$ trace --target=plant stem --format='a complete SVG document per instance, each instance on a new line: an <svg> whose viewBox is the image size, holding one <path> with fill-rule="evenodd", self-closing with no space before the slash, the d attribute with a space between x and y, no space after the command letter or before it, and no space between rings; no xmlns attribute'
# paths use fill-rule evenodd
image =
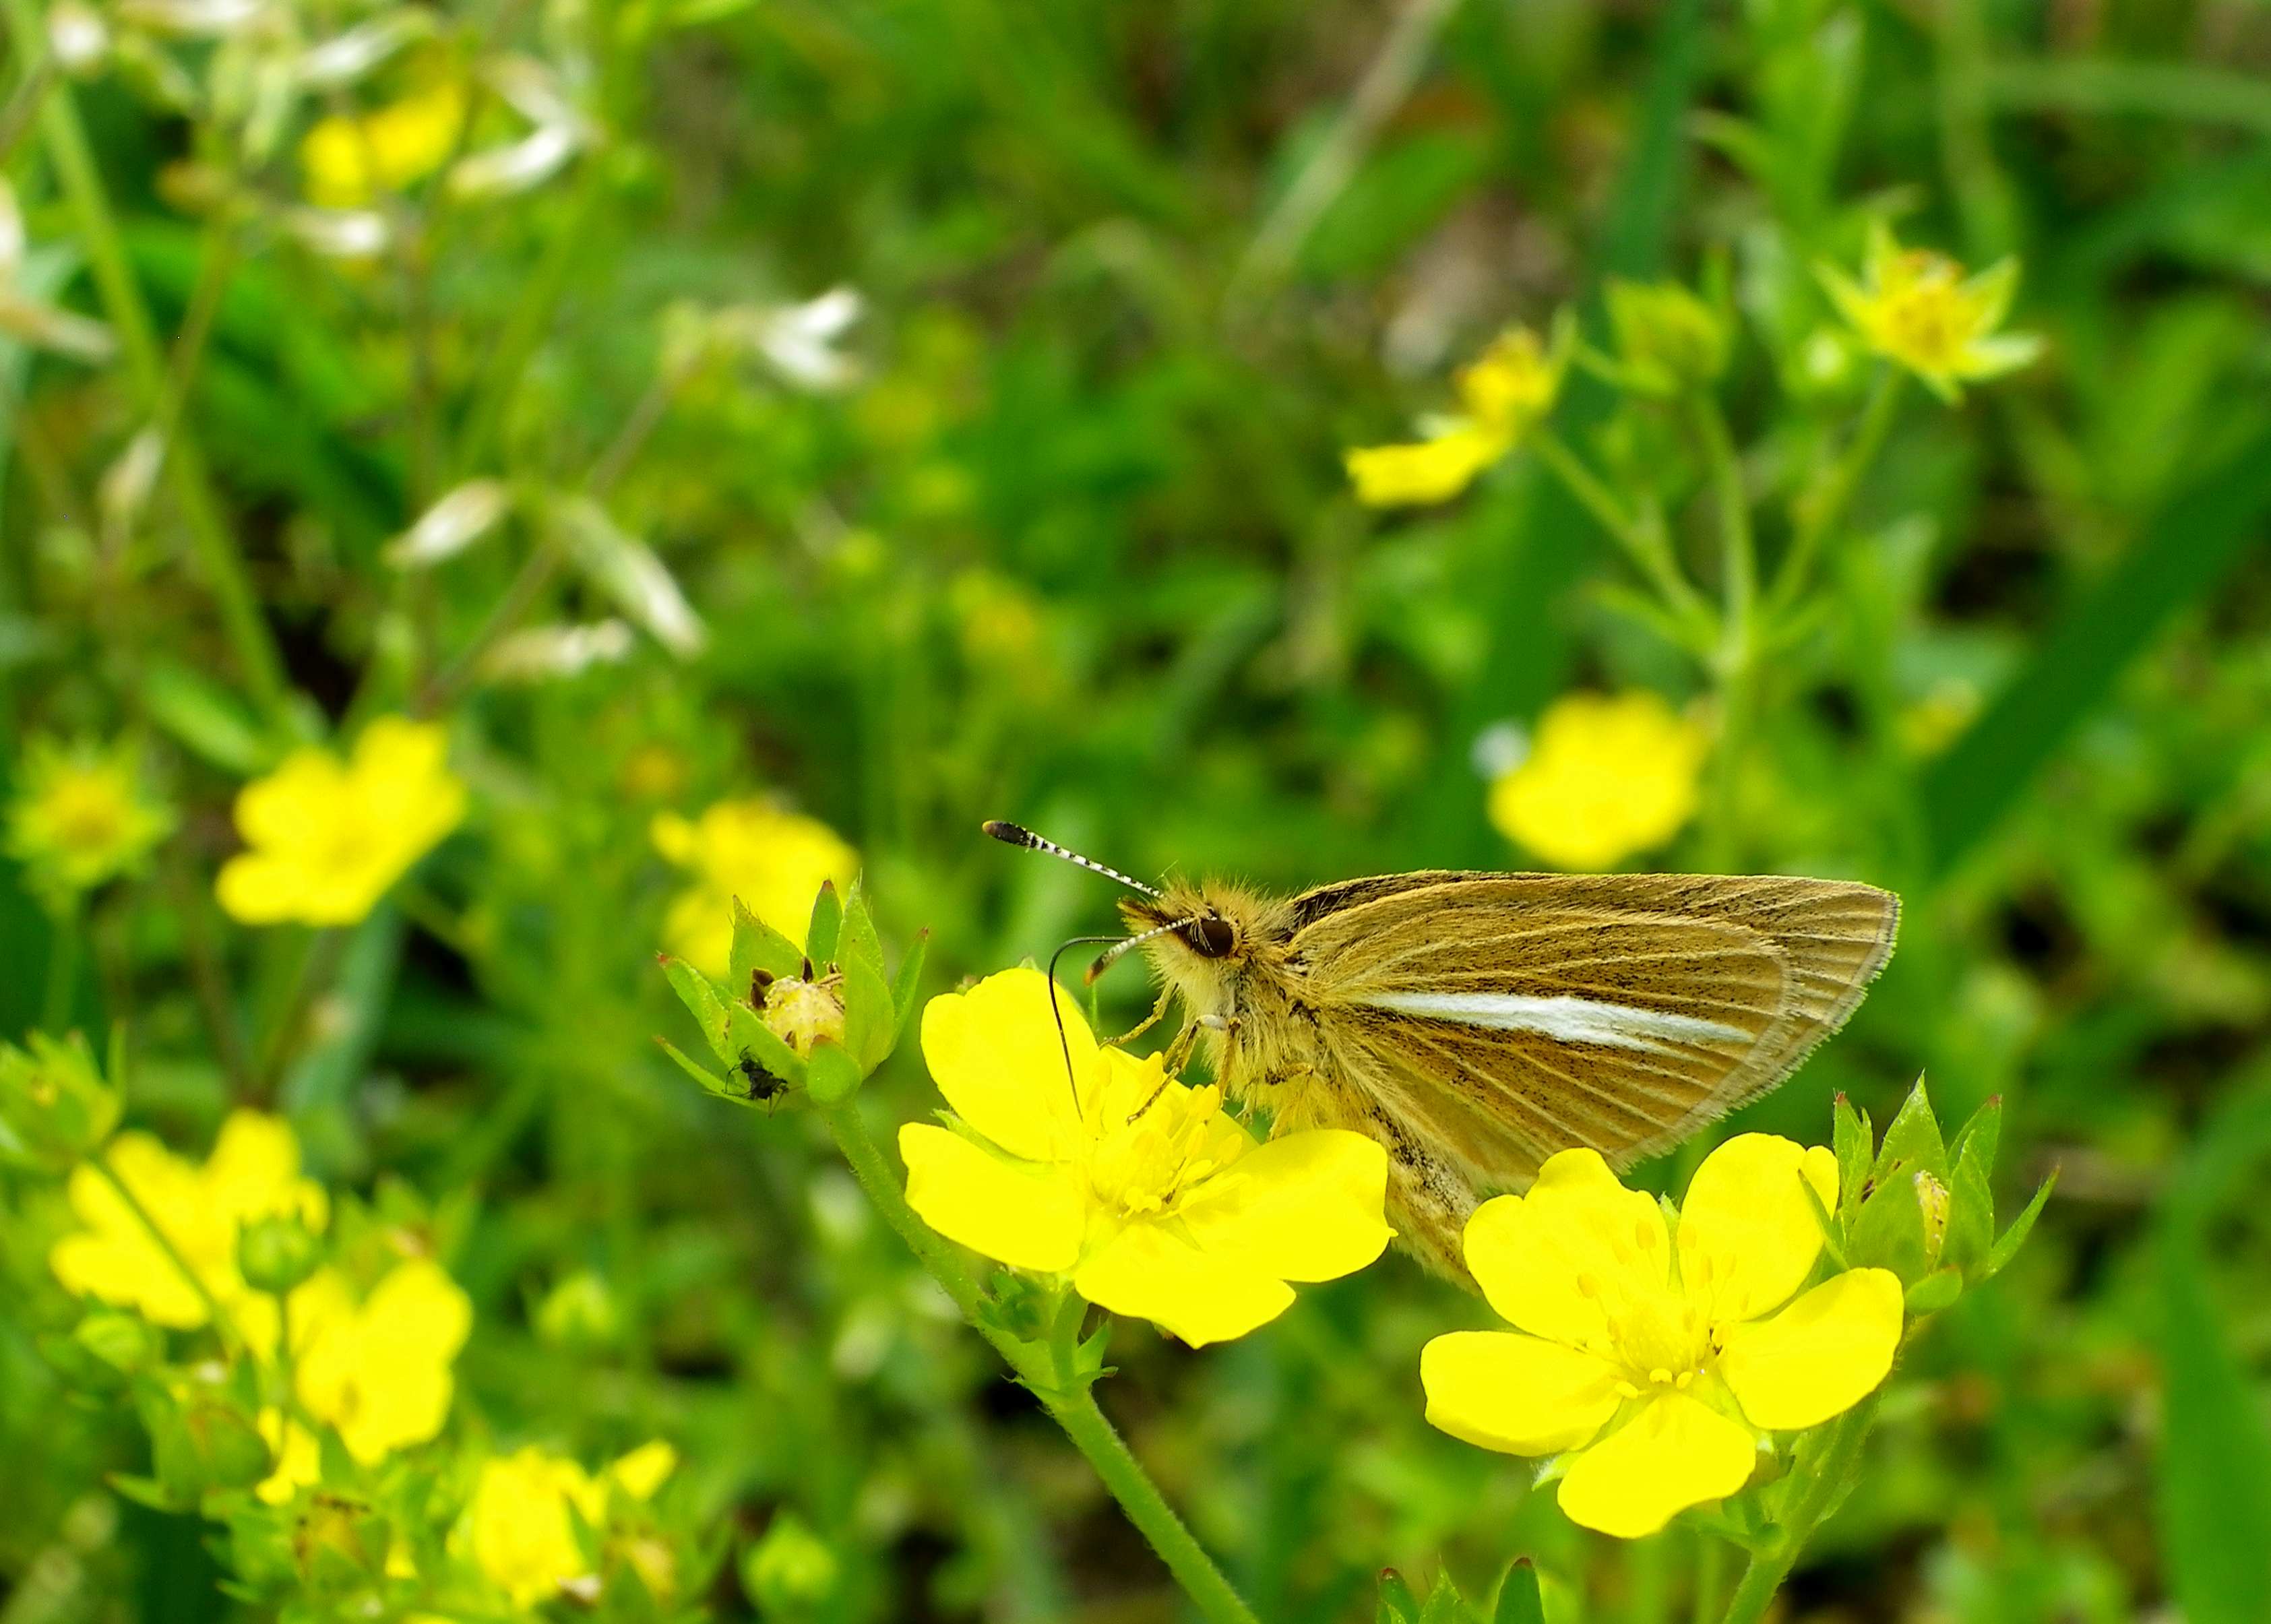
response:
<svg viewBox="0 0 2271 1624"><path fill-rule="evenodd" d="M1061 1310L1048 1345L1026 1344L990 1321L982 1292L953 1246L928 1226L909 1206L892 1171L858 1114L856 1099L822 1109L822 1115L856 1178L882 1216L960 1308L965 1320L988 1341L1042 1403L1089 1462L1133 1524L1142 1532L1201 1613L1213 1624L1258 1624L1253 1613L1168 1502L1096 1404L1088 1384L1075 1378L1068 1366L1084 1306L1075 1297Z"/></svg>
<svg viewBox="0 0 2271 1624"><path fill-rule="evenodd" d="M1751 680L1758 646L1756 622L1757 585L1755 545L1739 462L1725 421L1714 399L1701 395L1690 402L1687 416L1703 451L1715 495L1722 553L1722 609L1718 647L1710 662L1718 691L1720 733L1715 766L1712 859L1722 868L1735 864L1742 749L1750 727Z"/></svg>
<svg viewBox="0 0 2271 1624"><path fill-rule="evenodd" d="M1774 612L1787 610L1804 588L1821 546L1841 520L1859 480L1878 456L1893 421L1902 391L1902 373L1890 362L1884 362L1855 428L1837 458L1799 499L1793 540L1778 572L1768 600Z"/></svg>
<svg viewBox="0 0 2271 1624"><path fill-rule="evenodd" d="M76 213L93 276L143 413L162 426L168 415L169 391L166 363L127 256L70 86L59 81L49 89L41 111L44 136L58 176ZM167 458L169 480L227 635L256 701L272 719L285 719L290 690L280 657L259 609L243 562L212 493L201 454L186 428L175 427ZM36 0L8 0L18 53L27 63L43 55L43 31Z"/></svg>
<svg viewBox="0 0 2271 1624"><path fill-rule="evenodd" d="M70 1020L78 980L79 951L84 926L83 898L74 892L62 908L50 915L51 932L41 1024L42 1031L60 1038Z"/></svg>
<svg viewBox="0 0 2271 1624"><path fill-rule="evenodd" d="M199 1300L225 1345L233 1349L245 1346L244 1337L228 1311L181 1253L170 1236L162 1229L138 1196L115 1168L108 1145L89 1157L86 1165L107 1182L150 1236L161 1255L175 1267Z"/></svg>
<svg viewBox="0 0 2271 1624"><path fill-rule="evenodd" d="M1811 1477L1771 1543L1753 1555L1724 1615L1721 1624L1759 1624L1817 1525L1840 1499L1857 1464L1877 1408L1877 1396L1873 1393L1835 1420Z"/></svg>

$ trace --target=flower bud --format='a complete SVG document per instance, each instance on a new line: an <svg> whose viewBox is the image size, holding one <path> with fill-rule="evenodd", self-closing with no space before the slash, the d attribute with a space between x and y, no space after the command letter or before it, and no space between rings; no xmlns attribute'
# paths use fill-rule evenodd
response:
<svg viewBox="0 0 2271 1624"><path fill-rule="evenodd" d="M322 1262L321 1242L296 1214L269 1214L253 1218L242 1226L238 1235L237 1257L239 1270L246 1283L255 1290L277 1295L287 1293L308 1279Z"/></svg>
<svg viewBox="0 0 2271 1624"><path fill-rule="evenodd" d="M386 1519L360 1500L325 1490L312 1494L293 1532L293 1551L302 1578L312 1591L331 1593L362 1588L383 1576L391 1533Z"/></svg>
<svg viewBox="0 0 2271 1624"><path fill-rule="evenodd" d="M272 1465L272 1451L251 1419L217 1388L193 1382L171 1390L152 1387L144 1389L143 1416L152 1441L153 1473L174 1504L196 1506L208 1492L248 1488L270 1474Z"/></svg>
<svg viewBox="0 0 2271 1624"><path fill-rule="evenodd" d="M1925 1256L1928 1264L1937 1264L1943 1248L1947 1228L1949 1208L1949 1193L1947 1187L1928 1172L1919 1170L1912 1176L1917 1203L1922 1214Z"/></svg>
<svg viewBox="0 0 2271 1624"><path fill-rule="evenodd" d="M38 1340L42 1353L70 1386L92 1394L114 1395L126 1387L133 1375L154 1364L162 1351L159 1334L137 1315L100 1309L88 1315L71 1333L44 1333Z"/></svg>
<svg viewBox="0 0 2271 1624"><path fill-rule="evenodd" d="M797 1055L809 1058L815 1042L823 1039L840 1045L844 1039L845 1018L844 977L840 972L814 978L807 963L808 976L753 980L752 1001L765 1025Z"/></svg>
<svg viewBox="0 0 2271 1624"><path fill-rule="evenodd" d="M834 1551L793 1512L783 1512L775 1517L763 1537L746 1555L741 1569L745 1592L766 1619L794 1619L808 1614L828 1600L837 1587L840 1567Z"/></svg>
<svg viewBox="0 0 2271 1624"><path fill-rule="evenodd" d="M0 1043L0 1162L58 1173L100 1149L115 1128L122 1110L119 1097L98 1075L91 1051L77 1033L61 1042L36 1031L28 1036L29 1050Z"/></svg>
<svg viewBox="0 0 2271 1624"><path fill-rule="evenodd" d="M573 1274L557 1283L538 1307L533 1320L540 1337L547 1343L568 1347L604 1347L616 1341L622 1328L621 1309L601 1277L588 1270Z"/></svg>
<svg viewBox="0 0 2271 1624"><path fill-rule="evenodd" d="M1672 282L1645 284L1612 279L1606 293L1607 309L1628 386L1645 394L1670 397L1709 384L1723 372L1728 358L1729 335L1725 320L1713 306L1685 287Z"/></svg>

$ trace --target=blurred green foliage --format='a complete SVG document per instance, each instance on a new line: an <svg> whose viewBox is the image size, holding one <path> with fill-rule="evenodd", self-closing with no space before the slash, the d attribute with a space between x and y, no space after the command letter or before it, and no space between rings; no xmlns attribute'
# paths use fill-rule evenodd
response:
<svg viewBox="0 0 2271 1624"><path fill-rule="evenodd" d="M1605 344L1607 278L1723 279L1739 329L1719 389L1767 513L1855 412L1860 378L1791 369L1829 314L1810 266L1857 262L1869 213L1974 265L2021 256L2017 324L2049 339L2046 359L1946 410L1913 390L1824 565L1805 633L1770 656L1731 801L1656 865L1857 875L1903 894L1902 948L1847 1034L1737 1122L1825 1141L1838 1091L1886 1119L1921 1070L1951 1122L2000 1096L2002 1210L2064 1169L2028 1250L1941 1316L1888 1390L1868 1469L1791 1592L1796 1616L1974 1623L2260 1617L2271 1550L2262 1166L2271 1032L2271 14L2243 0L2059 8L1820 0L1097 5L1059 0L497 0L435 11L442 40L315 99L264 151L124 50L70 75L48 59L60 6L12 0L0 144L31 245L0 282L115 330L120 360L98 366L0 338L0 764L39 737L132 738L181 824L155 862L67 919L0 865L0 1033L130 1031L130 1119L198 1156L234 1103L287 1114L317 1175L435 1241L476 1307L457 1401L473 1434L602 1461L659 1435L685 1457L662 1511L722 1617L1094 1620L1175 1617L1165 1576L871 1214L809 1114L736 1111L691 1089L652 1038L701 1051L652 957L679 876L651 844L652 817L762 793L827 822L856 847L892 964L928 927L927 993L1111 925L1108 887L983 841L979 820L1009 816L1134 873L1232 871L1285 889L1372 871L1523 862L1485 819L1475 740L1574 688L1696 689L1684 657L1618 609L1619 561L1583 510L1518 455L1453 508L1370 515L1345 490L1340 451L1394 436L1494 330L1574 304ZM1699 1558L1683 1531L1624 1551L1570 1529L1519 1467L1426 1428L1416 1353L1480 1307L1395 1257L1240 1343L1195 1356L1123 1327L1104 1402L1264 1619L1366 1617L1384 1564L1484 1594L1517 1553L1612 1619L1671 1618ZM109 1494L187 1459L94 1389L88 1361L140 1360L48 1272L60 1198L27 1181L0 1214L0 1619L203 1620L262 1610L224 1590L214 1525ZM296 742L422 702L445 710L473 813L392 900L348 931L244 930L212 900L235 791ZM591 129L563 168L522 192L381 202L391 245L367 262L309 248L294 142L309 122L506 49L549 63ZM674 324L841 287L864 297L837 390L725 347L673 351ZM1694 481L1680 452L1585 381L1560 421L1612 484ZM627 653L533 682L481 663L510 629L622 615L642 629ZM457 556L406 572L386 547L471 478L503 480L510 512ZM638 615L646 548L707 629L682 659ZM878 1132L934 1106L910 1045L861 1093ZM375 13L283 4L311 41ZM226 41L167 39L192 77L227 65ZM131 448L153 423L174 430L154 484ZM1122 1025L1146 1001L1127 972L1101 990ZM467 145L520 137L493 97ZM343 1511L340 1562L376 1562ZM131 6L78 7L127 40Z"/></svg>

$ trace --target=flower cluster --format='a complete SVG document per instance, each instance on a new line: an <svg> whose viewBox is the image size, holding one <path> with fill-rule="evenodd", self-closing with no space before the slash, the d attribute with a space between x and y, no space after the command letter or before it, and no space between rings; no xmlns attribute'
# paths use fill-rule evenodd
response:
<svg viewBox="0 0 2271 1624"><path fill-rule="evenodd" d="M2017 287L2018 263L2009 257L1968 279L1956 261L1928 250L1902 249L1880 220L1873 224L1860 283L1856 283L1833 265L1818 266L1818 273L1836 307L1867 347L1914 374L1946 402L1960 400L1962 384L1991 380L2031 363L2041 353L2042 340L2036 335L1998 332Z"/></svg>

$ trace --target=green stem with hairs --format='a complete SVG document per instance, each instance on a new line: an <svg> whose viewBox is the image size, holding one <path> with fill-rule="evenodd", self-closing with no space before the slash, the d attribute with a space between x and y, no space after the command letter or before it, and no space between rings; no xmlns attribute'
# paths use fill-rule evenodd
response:
<svg viewBox="0 0 2271 1624"><path fill-rule="evenodd" d="M836 1143L875 1208L975 1328L1047 1409L1210 1624L1259 1624L1255 1616L1190 1531L1096 1404L1091 1386L1072 1367L1085 1305L1074 1296L1061 1306L1046 1342L1036 1344L1011 1336L986 1312L986 1298L957 1251L909 1207L896 1175L857 1113L856 1098L820 1109Z"/></svg>
<svg viewBox="0 0 2271 1624"><path fill-rule="evenodd" d="M1863 1444L1874 1420L1878 1400L1873 1393L1829 1424L1829 1432L1810 1474L1771 1541L1753 1555L1722 1618L1722 1624L1761 1624L1778 1590L1820 1523L1839 1501L1858 1465Z"/></svg>
<svg viewBox="0 0 2271 1624"><path fill-rule="evenodd" d="M1715 770L1711 860L1724 868L1735 863L1742 748L1749 730L1752 678L1758 648L1756 552L1748 501L1735 447L1724 418L1714 399L1701 394L1690 401L1686 416L1702 451L1714 495L1721 541L1722 605L1719 644L1711 661L1719 701L1720 734Z"/></svg>
<svg viewBox="0 0 2271 1624"><path fill-rule="evenodd" d="M48 1034L61 1038L70 1020L78 974L79 952L84 929L84 899L75 892L49 917L51 930L41 1025Z"/></svg>
<svg viewBox="0 0 2271 1624"><path fill-rule="evenodd" d="M1776 575L1768 601L1771 613L1786 612L1804 590L1822 543L1841 522L1859 480L1877 458L1896 414L1904 376L1897 367L1887 361L1881 367L1855 428L1837 458L1798 500L1792 542Z"/></svg>
<svg viewBox="0 0 2271 1624"><path fill-rule="evenodd" d="M1659 517L1629 514L1614 494L1559 435L1540 428L1530 442L1541 464L1561 482L1569 494L1625 551L1677 619L1694 631L1710 632L1713 624L1708 606L1679 568Z"/></svg>

